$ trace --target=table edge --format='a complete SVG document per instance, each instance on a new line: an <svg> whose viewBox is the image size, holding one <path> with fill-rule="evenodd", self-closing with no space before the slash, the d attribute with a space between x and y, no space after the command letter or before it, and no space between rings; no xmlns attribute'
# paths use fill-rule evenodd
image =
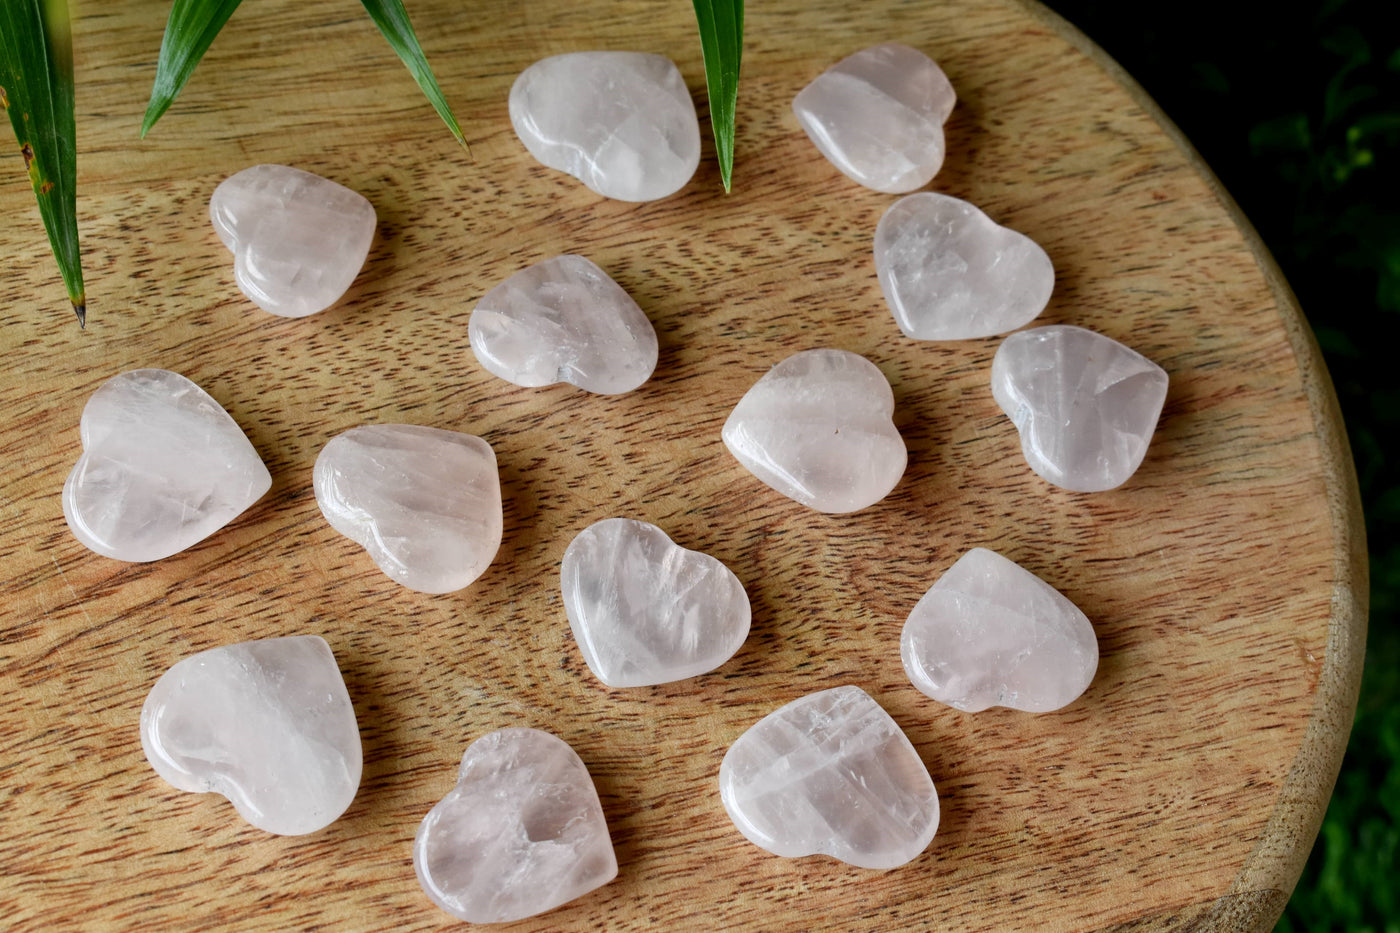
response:
<svg viewBox="0 0 1400 933"><path fill-rule="evenodd" d="M1189 140L1143 88L1122 66L1074 25L1036 0L1014 0L1031 18L1043 24L1109 75L1160 128L1188 161L1241 232L1272 293L1298 365L1319 445L1334 545L1332 567L1334 581L1325 653L1309 722L1277 803L1260 837L1228 891L1221 896L1131 924L1133 930L1177 928L1184 921L1193 929L1271 931L1287 904L1318 833L1346 750L1358 700L1364 660L1369 599L1369 582L1365 528L1356 472L1337 396L1316 339L1282 271L1248 218Z"/></svg>

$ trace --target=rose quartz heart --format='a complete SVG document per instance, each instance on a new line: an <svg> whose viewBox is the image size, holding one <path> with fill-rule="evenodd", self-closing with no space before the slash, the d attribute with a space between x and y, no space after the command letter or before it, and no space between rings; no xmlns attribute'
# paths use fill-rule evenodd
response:
<svg viewBox="0 0 1400 933"><path fill-rule="evenodd" d="M528 728L507 728L484 735L469 745L462 759L456 786L424 818L414 842L413 859L419 881L427 895L446 912L474 924L513 921L548 911L611 881L617 875L617 862L599 799L586 767L569 745L551 734Z"/></svg>
<svg viewBox="0 0 1400 933"><path fill-rule="evenodd" d="M282 165L257 165L234 174L217 187L210 201L210 218L220 238L235 257L235 279L242 292L262 309L283 317L303 317L324 310L336 302L350 286L366 260L376 224L376 213L366 198L343 186L308 172Z"/></svg>
<svg viewBox="0 0 1400 933"><path fill-rule="evenodd" d="M75 537L89 549L113 559L137 562L154 561L180 552L214 533L255 503L271 487L271 476L240 427L215 400L186 377L166 370L147 369L125 372L108 380L89 398L79 423L83 452L65 482L62 497L64 516Z"/></svg>

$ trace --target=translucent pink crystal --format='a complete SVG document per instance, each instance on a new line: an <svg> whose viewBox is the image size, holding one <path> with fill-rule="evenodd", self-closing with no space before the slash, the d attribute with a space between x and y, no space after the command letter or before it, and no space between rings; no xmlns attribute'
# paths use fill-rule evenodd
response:
<svg viewBox="0 0 1400 933"><path fill-rule="evenodd" d="M567 172L600 195L625 201L647 201L667 197L684 187L698 167L700 152L699 124L691 95L677 67L667 58L654 54L619 51L597 51L562 54L542 59L521 72L510 90L509 108L512 125L529 152L544 165Z"/></svg>
<svg viewBox="0 0 1400 933"><path fill-rule="evenodd" d="M906 193L928 184L941 167L945 153L943 126L955 104L956 94L940 68L922 52L894 42L862 50L837 63L804 88L794 99L793 110L804 130L820 151L842 172L861 185L886 193Z"/></svg>
<svg viewBox="0 0 1400 933"><path fill-rule="evenodd" d="M1094 629L1082 611L1045 581L992 550L975 548L965 554L935 582L910 613L901 637L901 656L907 673L915 687L932 698L966 712L978 712L992 706L1004 706L1036 713L1060 709L1077 699L1093 681L1100 654Z"/></svg>
<svg viewBox="0 0 1400 933"><path fill-rule="evenodd" d="M647 686L685 679L711 671L725 663L741 647L749 631L751 610L746 592L735 574L716 558L678 546L657 526L636 520L616 518L595 522L577 535L566 550L560 567L563 601L575 638L588 666L601 681L613 687Z"/></svg>
<svg viewBox="0 0 1400 933"><path fill-rule="evenodd" d="M1092 492L1115 488L1128 480L1142 462L1166 398L1168 378L1164 370L1140 354L1110 338L1079 327L1061 325L1036 328L1012 334L1004 340L993 358L991 380L994 399L1019 430L1023 454L1034 472L1055 485L1075 491Z"/></svg>
<svg viewBox="0 0 1400 933"><path fill-rule="evenodd" d="M83 452L65 482L62 497L64 516L76 539L95 552L118 560L138 562L154 561L178 553L214 533L255 503L271 487L271 475L234 419L210 396L186 377L166 370L144 369L122 373L108 380L88 400L79 423Z"/></svg>
<svg viewBox="0 0 1400 933"><path fill-rule="evenodd" d="M438 595L467 587L485 572L499 549L503 532L503 506L495 453L484 439L468 434L416 425L391 424L356 427L330 440L317 458L312 478L318 505L332 527L363 546L385 574L410 589Z"/></svg>
<svg viewBox="0 0 1400 933"><path fill-rule="evenodd" d="M914 747L893 719L863 689L846 685L808 695L779 708L748 729L734 742L722 760L719 779L722 802L737 828L753 843L778 855L792 857L823 853L862 868L889 869L906 863L918 856L933 839L939 822L939 804L934 784Z"/></svg>
<svg viewBox="0 0 1400 933"><path fill-rule="evenodd" d="M176 663L154 685L141 712L141 742L147 758L160 777L181 790L198 793L215 792L227 798L248 823L274 834L297 835L314 832L332 823L352 802L360 781L362 762L360 736L353 707L330 647L319 636L297 636L239 643L201 652Z"/></svg>
<svg viewBox="0 0 1400 933"><path fill-rule="evenodd" d="M210 216L218 235L235 257L235 279L242 292L263 310L285 317L303 317L328 308L345 293L363 266L374 234L377 215L367 199L348 188L311 173L282 165L263 164L240 171L219 184L210 200Z"/></svg>
<svg viewBox="0 0 1400 933"><path fill-rule="evenodd" d="M617 875L617 863L601 805L589 773L577 754L563 741L548 733L526 728L509 728L486 734L469 745L461 761L456 787L424 817L413 846L414 866L423 889L438 907L473 924L513 921L548 911L611 881Z"/></svg>
<svg viewBox="0 0 1400 933"><path fill-rule="evenodd" d="M486 293L473 311L468 326L469 345L485 369L517 386L534 387L566 382L597 394L620 394L636 389L652 376L658 357L658 342L651 322L628 293L595 264L582 256L562 255L525 268Z"/></svg>
<svg viewBox="0 0 1400 933"><path fill-rule="evenodd" d="M753 474L777 491L819 511L837 513L861 510L884 498L900 480L907 464L907 450L893 422L894 398L889 384L877 366L860 356L844 350L820 349L797 353L773 367L740 400L723 426L722 437L729 451Z"/></svg>
<svg viewBox="0 0 1400 933"><path fill-rule="evenodd" d="M1029 323L1043 311L1053 291L1054 271L1046 252L1030 238L998 224L971 203L943 194L922 191L895 202L882 216L875 235L874 259L884 296L902 333L914 339L954 340L989 336L1010 331Z"/></svg>

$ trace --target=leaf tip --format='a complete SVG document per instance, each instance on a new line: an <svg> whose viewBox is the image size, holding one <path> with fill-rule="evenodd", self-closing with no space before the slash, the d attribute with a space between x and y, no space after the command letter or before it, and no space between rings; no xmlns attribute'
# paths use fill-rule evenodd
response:
<svg viewBox="0 0 1400 933"><path fill-rule="evenodd" d="M73 301L73 307L81 329L85 330L86 314L86 307L85 298L80 298Z"/></svg>

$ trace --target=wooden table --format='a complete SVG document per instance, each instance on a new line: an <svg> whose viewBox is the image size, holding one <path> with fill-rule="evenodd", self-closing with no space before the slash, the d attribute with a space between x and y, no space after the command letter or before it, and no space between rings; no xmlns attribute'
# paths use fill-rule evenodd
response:
<svg viewBox="0 0 1400 933"><path fill-rule="evenodd" d="M1364 540L1352 467L1327 374L1285 282L1229 197L1134 82L1062 20L1020 0L932 3L771 0L749 10L734 193L723 194L709 141L699 173L679 196L643 206L606 201L531 159L509 129L505 99L515 74L544 55L606 46L669 54L703 104L703 72L689 3L414 0L414 22L472 147L456 146L357 5L346 0L261 0L239 9L179 101L145 142L137 134L168 4L88 2L76 24L81 225L90 299L87 331L72 322L17 158L4 173L0 523L0 915L9 930L244 929L431 930L454 925L418 891L409 851L420 818L451 786L463 747L488 730L516 724L546 728L574 745L596 779L622 868L616 881L520 930L1266 929L1282 909L1319 825L1354 711L1365 634ZM942 64L960 95L936 189L967 198L1044 245L1058 269L1056 292L1040 322L1081 324L1128 343L1169 370L1172 388L1146 463L1124 488L1093 496L1059 491L1032 475L987 386L995 339L933 344L903 339L881 299L869 251L875 223L893 199L848 183L807 142L788 109L792 95L839 56L889 38L919 46ZM362 728L366 770L356 802L336 824L307 838L274 838L246 825L220 797L175 792L143 760L136 727L145 692L173 662L210 646L289 633L321 633L339 658ZM943 826L925 854L898 870L872 873L823 858L780 860L746 842L718 802L716 772L726 747L761 715L802 694L848 682L865 687L906 729L941 791ZM148 365L181 371L211 392L246 430L275 477L271 493L229 527L187 552L151 565L125 565L87 552L65 528L58 493L76 456L82 403L110 375ZM320 517L311 489L311 464L325 440L357 424L398 421L471 431L495 446L506 496L504 544L492 569L466 592L431 598L397 587ZM647 519L731 565L746 584L756 611L748 644L717 673L664 687L610 691L590 676L569 634L557 589L557 562L574 532L614 514ZM962 713L924 699L902 673L897 640L908 609L962 552L980 544L1002 551L1068 594L1096 624L1104 658L1089 693L1062 713ZM724 451L718 429L738 397L775 361L818 345L864 353L892 380L910 469L889 498L854 516L817 515L763 487ZM477 297L523 265L569 250L588 254L630 291L655 323L663 349L655 377L636 393L603 399L566 387L524 391L487 375L468 350L465 321ZM367 195L380 217L367 267L338 307L307 320L260 313L239 294L205 208L219 179L261 161L316 170Z"/></svg>

